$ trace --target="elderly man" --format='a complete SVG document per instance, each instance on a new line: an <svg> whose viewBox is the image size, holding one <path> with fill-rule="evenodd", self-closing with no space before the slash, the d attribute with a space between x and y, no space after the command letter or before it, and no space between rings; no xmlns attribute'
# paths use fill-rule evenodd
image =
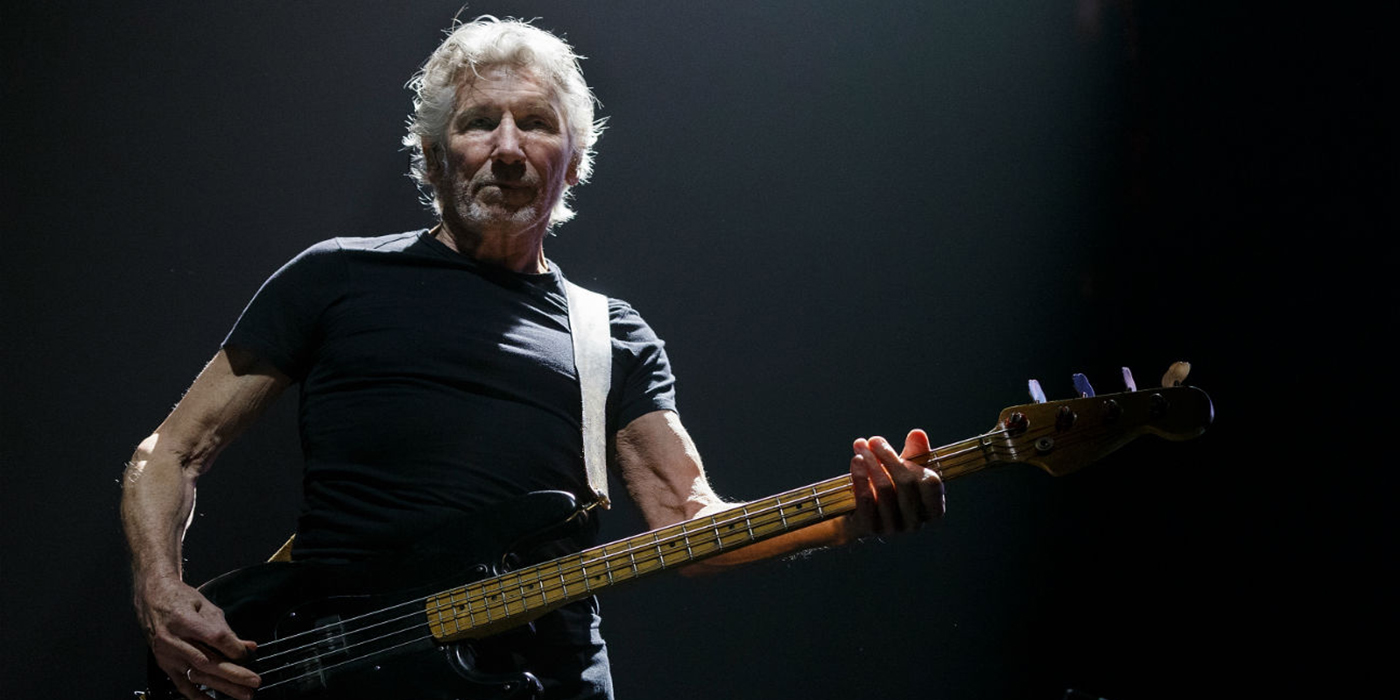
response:
<svg viewBox="0 0 1400 700"><path fill-rule="evenodd" d="M334 239L314 245L271 276L249 305L216 355L158 429L140 444L128 467L121 513L132 553L135 605L157 661L181 694L194 699L207 689L247 699L264 681L245 664L258 645L227 625L220 609L181 579L181 540L192 513L197 478L211 467L217 454L288 385L301 384L300 426L305 454L305 493L292 559L305 562L356 563L401 553L445 521L546 488L593 498L582 461L578 387L563 275L542 250L549 229L570 218L569 190L589 178L597 132L591 94L568 45L529 24L486 17L458 27L431 56L415 81L415 110L406 142L414 149L413 170L441 218L432 229L374 238ZM622 301L608 300L612 369L605 415L617 473L650 526L661 527L722 509L675 409L674 382L661 342L636 312ZM899 454L884 438L856 439L850 466L858 504L853 515L803 528L690 567L715 568L881 532L908 530L943 513L942 485L935 474L902 458L929 451L925 434L914 430ZM549 699L612 697L607 658L593 601L585 598L500 636L481 651L535 674ZM460 697L467 691L404 679L397 697ZM590 545L597 526L570 535L544 554L566 553Z"/></svg>

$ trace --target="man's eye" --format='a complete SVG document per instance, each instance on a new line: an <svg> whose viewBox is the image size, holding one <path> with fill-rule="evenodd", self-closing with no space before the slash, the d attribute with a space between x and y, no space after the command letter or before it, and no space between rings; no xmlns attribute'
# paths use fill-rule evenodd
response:
<svg viewBox="0 0 1400 700"><path fill-rule="evenodd" d="M462 130L489 130L493 129L495 125L493 121L484 117L478 117L467 120L462 126Z"/></svg>

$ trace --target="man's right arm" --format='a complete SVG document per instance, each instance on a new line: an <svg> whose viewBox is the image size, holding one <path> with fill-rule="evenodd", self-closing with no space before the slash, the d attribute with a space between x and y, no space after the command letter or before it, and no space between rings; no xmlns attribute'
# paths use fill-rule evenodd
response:
<svg viewBox="0 0 1400 700"><path fill-rule="evenodd" d="M170 676L181 693L193 700L206 697L198 692L197 685L205 685L237 698L250 698L259 680L253 672L230 661L244 656L253 643L238 638L225 622L221 611L182 580L181 543L194 509L196 479L211 467L219 452L263 411L291 382L290 378L246 352L227 349L217 353L162 424L138 446L126 469L120 514L132 557L134 600L137 613L158 664Z"/></svg>

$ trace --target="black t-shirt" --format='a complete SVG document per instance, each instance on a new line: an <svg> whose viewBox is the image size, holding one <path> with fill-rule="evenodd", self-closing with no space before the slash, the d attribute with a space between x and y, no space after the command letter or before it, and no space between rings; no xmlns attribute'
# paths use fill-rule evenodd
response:
<svg viewBox="0 0 1400 700"><path fill-rule="evenodd" d="M299 423L305 461L304 500L294 554L295 558L355 559L398 550L452 516L531 491L553 489L588 495L580 430L580 391L575 373L563 280L557 264L544 274L520 274L480 264L448 248L424 230L374 238L338 238L313 245L270 277L247 307L224 344L250 350L301 383ZM607 415L610 434L646 412L675 409L674 380L661 342L630 305L610 298L613 368Z"/></svg>

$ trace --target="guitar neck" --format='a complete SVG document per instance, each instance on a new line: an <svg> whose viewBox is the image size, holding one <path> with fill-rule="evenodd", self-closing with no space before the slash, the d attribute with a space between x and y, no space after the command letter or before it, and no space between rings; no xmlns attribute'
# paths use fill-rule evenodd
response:
<svg viewBox="0 0 1400 700"><path fill-rule="evenodd" d="M426 601L429 626L435 638L443 642L492 634L609 587L696 562L852 512L857 505L850 475L844 475L820 482L552 560L437 594ZM937 471L946 480L993 465L1004 431L995 431L976 439L946 446L911 459Z"/></svg>

